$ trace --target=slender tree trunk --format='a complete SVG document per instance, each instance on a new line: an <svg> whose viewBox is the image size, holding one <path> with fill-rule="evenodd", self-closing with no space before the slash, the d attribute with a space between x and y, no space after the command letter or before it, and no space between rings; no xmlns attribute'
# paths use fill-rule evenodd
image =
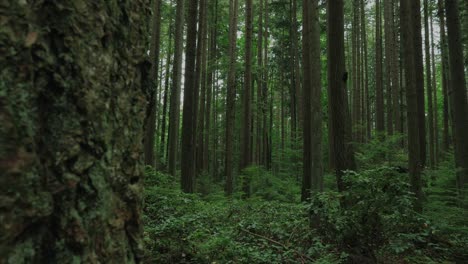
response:
<svg viewBox="0 0 468 264"><path fill-rule="evenodd" d="M9 34L0 34L0 44L2 48L0 77L2 84L0 96L1 142L0 161L0 178L1 208L0 213L1 263L61 263L65 262L90 263L101 261L111 263L138 263L142 261L143 247L141 218L143 201L144 126L149 114L147 102L151 99L150 66L147 50L148 38L151 33L147 24L151 18L149 1L139 1L129 5L116 0L94 2L84 1L79 5L72 1L55 2L7 1L8 10L2 9L2 31L13 32L15 37ZM130 12L140 15L133 17L133 23L121 23Z"/></svg>
<svg viewBox="0 0 468 264"><path fill-rule="evenodd" d="M360 0L354 0L353 3L353 50L355 54L354 57L354 70L353 74L355 78L353 90L353 113L354 137L355 142L361 142L362 136L362 126L361 119L362 115L361 106L361 76L362 78L361 71L362 66L361 55L361 36L360 13Z"/></svg>
<svg viewBox="0 0 468 264"><path fill-rule="evenodd" d="M393 93L393 86L394 80L392 79L393 75L392 61L393 51L392 52L393 44L393 32L392 23L393 19L392 14L392 0L384 0L384 24L385 54L385 59L384 61L386 73L385 78L385 86L386 108L386 131L388 135L393 135L394 130L393 109L393 103L392 99Z"/></svg>
<svg viewBox="0 0 468 264"><path fill-rule="evenodd" d="M413 22L412 26L414 27L413 32L414 42L415 48L416 82L417 100L418 118L417 120L419 128L420 154L420 161L423 168L426 164L426 148L427 142L426 138L425 105L424 78L424 70L422 41L422 37L421 33L422 29L421 22L421 0L410 1L413 5L412 10Z"/></svg>
<svg viewBox="0 0 468 264"><path fill-rule="evenodd" d="M376 127L377 133L383 133L385 129L385 125L384 124L385 120L384 115L384 101L383 88L382 57L382 42L381 9L380 0L376 0L376 104L375 108L376 114Z"/></svg>
<svg viewBox="0 0 468 264"><path fill-rule="evenodd" d="M303 164L302 201L307 201L310 197L312 192L317 192L322 191L323 187L322 144L322 114L321 91L320 40L320 31L318 5L318 0L309 1L303 0L303 54L304 94L303 107L304 111L303 134L304 153L303 158Z"/></svg>
<svg viewBox="0 0 468 264"><path fill-rule="evenodd" d="M271 136L268 119L267 112L270 107L268 107L269 103L268 96L269 72L268 59L268 38L269 30L268 32L269 20L269 3L268 5L269 0L265 0L265 20L264 35L265 33L264 40L265 38L264 45L264 74L263 97L263 110L262 108L263 114L263 142L264 140L263 147L264 147L263 154L264 163L268 171L271 167L271 143L269 139Z"/></svg>
<svg viewBox="0 0 468 264"><path fill-rule="evenodd" d="M153 18L150 54L151 65L150 77L152 83L150 93L150 100L148 103L149 107L148 108L148 117L145 121L144 153L145 157L145 165L151 166L156 169L155 147L156 119L156 94L158 78L159 57L160 41L161 15L160 17L161 4L161 0L155 0L153 8Z"/></svg>
<svg viewBox="0 0 468 264"><path fill-rule="evenodd" d="M263 0L259 1L258 21L257 44L257 80L257 99L256 132L256 149L255 147L256 154L255 160L258 165L263 165L261 157L263 156L263 139L262 141L263 133L263 116L262 112L263 106L262 107L263 99L263 70L264 72L263 65Z"/></svg>
<svg viewBox="0 0 468 264"><path fill-rule="evenodd" d="M181 79L182 69L183 36L184 24L184 14L185 10L184 6L185 0L177 0L175 30L175 48L172 81L172 88L170 102L170 115L169 132L168 163L169 167L168 172L174 177L176 173L177 156L178 150L179 132L180 110Z"/></svg>
<svg viewBox="0 0 468 264"><path fill-rule="evenodd" d="M398 133L403 134L403 130L401 118L400 90L401 90L399 74L400 73L399 64L399 59L400 49L399 45L398 36L399 28L397 27L395 6L398 4L394 1L391 1L391 6L390 27L392 32L390 32L391 36L391 43L392 47L391 54L392 59L390 63L391 67L392 91L392 96L393 104L392 102L393 110L392 109L393 116L393 120L395 128L394 131Z"/></svg>
<svg viewBox="0 0 468 264"><path fill-rule="evenodd" d="M168 104L169 92L169 87L170 73L172 62L172 27L173 25L171 20L169 25L167 34L169 39L168 46L168 50L166 60L165 75L164 88L163 105L161 121L161 129L160 147L159 151L162 158L161 160L165 160L164 157L167 148L166 145L166 127L167 125L166 120ZM167 160L165 163L167 166ZM167 154L166 157L167 159Z"/></svg>
<svg viewBox="0 0 468 264"><path fill-rule="evenodd" d="M227 89L226 108L226 140L225 144L226 148L225 157L226 183L225 190L227 195L231 195L233 191L233 150L234 136L233 138L235 115L236 80L236 54L237 26L238 0L230 0L230 11L229 15L230 19L229 32L229 65Z"/></svg>
<svg viewBox="0 0 468 264"><path fill-rule="evenodd" d="M199 23L200 28L198 36L199 47L197 61L199 64L197 71L197 78L199 78L199 82L198 82L200 90L200 96L197 110L198 112L197 118L198 118L196 145L196 174L203 172L206 172L203 161L206 151L204 142L205 128L205 119L207 87L207 58L208 54L207 50L208 44L208 37L207 16L208 6L205 2L209 0L201 0L199 12L200 16Z"/></svg>
<svg viewBox="0 0 468 264"><path fill-rule="evenodd" d="M416 197L415 205L415 209L420 212L422 211L422 195L421 172L422 168L419 142L418 108L418 101L416 67L416 58L417 58L414 41L415 41L414 32L415 27L413 26L414 20L412 7L414 8L413 4L409 1L405 0L400 0L402 39L402 45L404 53L405 76L406 84L407 110L408 134L409 162L409 168L411 188Z"/></svg>
<svg viewBox="0 0 468 264"><path fill-rule="evenodd" d="M211 138L210 136L212 132L211 127L213 92L214 66L216 59L216 55L217 47L216 43L217 15L215 7L216 5L215 1L210 2L211 17L210 21L209 46L209 57L207 67L207 80L206 109L204 118L205 122L204 146L205 152L203 156L203 167L212 172L210 165L210 157L212 157L212 153L213 147L210 143Z"/></svg>
<svg viewBox="0 0 468 264"><path fill-rule="evenodd" d="M370 100L369 91L369 76L368 53L366 26L367 27L365 12L365 5L364 0L361 0L360 4L361 6L361 11L362 37L361 35L363 48L364 67L363 72L364 70L364 100L363 107L365 110L366 135L366 140L370 140L372 136L371 129L372 131L371 114Z"/></svg>
<svg viewBox="0 0 468 264"><path fill-rule="evenodd" d="M194 193L195 169L195 143L194 139L196 134L196 104L198 89L197 90L196 64L197 42L197 16L198 0L189 0L187 16L187 43L185 59L185 74L184 97L183 111L182 134L182 148L181 171L181 188L183 192L190 193Z"/></svg>
<svg viewBox="0 0 468 264"><path fill-rule="evenodd" d="M425 50L426 84L427 91L426 92L427 96L428 110L428 115L429 139L429 164L431 168L434 168L435 162L435 147L434 140L433 107L432 77L431 72L431 55L430 50L429 27L429 11L428 0L424 0L424 18Z"/></svg>
<svg viewBox="0 0 468 264"><path fill-rule="evenodd" d="M447 26L449 53L450 75L450 83L448 92L450 101L450 105L453 115L452 124L455 152L455 160L457 171L457 185L462 198L464 208L468 205L463 199L465 198L468 181L468 114L467 89L463 63L464 61L462 45L462 39L458 4L458 0L445 0L445 7L447 19Z"/></svg>
<svg viewBox="0 0 468 264"><path fill-rule="evenodd" d="M252 143L251 139L252 115L252 97L251 99L252 91L252 50L253 20L252 18L253 14L252 10L253 5L252 0L246 0L246 14L245 29L246 33L245 42L245 66L244 87L242 107L241 143L241 154L240 169L242 170L250 166L252 159ZM246 197L250 197L250 180L245 176L243 184L243 190Z"/></svg>
<svg viewBox="0 0 468 264"><path fill-rule="evenodd" d="M354 158L354 152L351 143L350 125L347 125L347 118L349 121L349 111L346 91L347 73L345 68L344 45L344 10L343 0L327 1L328 45L327 53L328 57L328 95L331 110L330 115L331 119L334 155L334 159L338 190L343 192L345 187L342 177L345 170L355 170L356 166Z"/></svg>
<svg viewBox="0 0 468 264"><path fill-rule="evenodd" d="M439 119L438 111L439 107L438 106L438 99L436 75L435 50L434 36L433 25L433 13L431 9L429 14L430 18L430 23L431 45L431 58L432 76L433 98L433 126L430 128L434 130L434 158L435 156L434 162L437 167L439 160L440 149L439 144L439 124L438 117Z"/></svg>
<svg viewBox="0 0 468 264"><path fill-rule="evenodd" d="M438 14L440 22L440 32L441 40L440 47L441 45L442 65L442 77L441 84L442 82L443 105L443 147L444 153L448 151L450 147L449 116L448 93L449 77L449 64L448 60L447 39L445 28L445 17L443 0L438 0Z"/></svg>

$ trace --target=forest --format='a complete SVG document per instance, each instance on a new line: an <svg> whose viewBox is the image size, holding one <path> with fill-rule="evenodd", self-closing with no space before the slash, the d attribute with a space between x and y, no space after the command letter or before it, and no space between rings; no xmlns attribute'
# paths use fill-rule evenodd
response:
<svg viewBox="0 0 468 264"><path fill-rule="evenodd" d="M0 0L0 264L45 263L335 263L468 263L468 0L152 0L60 1Z"/></svg>

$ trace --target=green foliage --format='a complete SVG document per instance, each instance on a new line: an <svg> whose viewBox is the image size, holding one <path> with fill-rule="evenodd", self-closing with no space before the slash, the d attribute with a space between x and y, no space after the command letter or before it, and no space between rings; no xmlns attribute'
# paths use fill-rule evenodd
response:
<svg viewBox="0 0 468 264"><path fill-rule="evenodd" d="M220 192L203 197L196 195L185 194L179 191L175 182L170 183L171 177L164 174L148 173L147 178L147 183L165 183L164 185L147 187L146 192L146 203L144 219L145 225L145 240L148 252L146 261L154 263L297 263L309 261L312 257L321 263L335 263L334 259L340 259L335 254L330 246L324 244L310 232L307 215L304 206L293 199L293 203L273 201L266 201L260 197L266 193L254 193L254 198L248 200L232 199L225 198ZM270 179L274 187L282 181L279 179ZM264 179L257 182L253 181L253 191ZM249 172L259 170L258 168L250 168Z"/></svg>
<svg viewBox="0 0 468 264"><path fill-rule="evenodd" d="M401 147L402 143L404 139L403 135L399 134L393 135L391 136L382 134L375 137L366 144L361 144L357 145L356 152L356 158L359 164L359 168L375 168L376 164L380 164L383 162L389 163L389 166L406 166L407 162L407 154Z"/></svg>
<svg viewBox="0 0 468 264"><path fill-rule="evenodd" d="M178 180L170 176L148 170L146 180L146 204L144 217L145 229L144 237L147 248L147 261L151 263L340 263L374 261L381 263L420 263L461 262L468 258L468 229L466 225L466 212L456 206L456 200L451 189L455 183L454 178L453 161L446 161L436 171L427 171L428 185L425 191L430 201L425 204L425 212L421 215L412 210L413 195L409 190L408 175L399 173L391 166L382 166L357 172L348 172L344 178L349 190L342 193L333 191L334 175L325 175L326 191L316 195L310 204L299 204L299 186L294 176L283 173L274 174L259 167L248 167L242 174L250 179L252 198L245 200L241 199L241 182L237 182L237 192L230 198L225 198L221 185L215 184L211 176L203 174L197 177L197 194L185 194L181 192Z"/></svg>
<svg viewBox="0 0 468 264"><path fill-rule="evenodd" d="M320 224L319 233L330 243L337 245L340 251L346 252L351 260L358 261L368 260L373 261L383 261L395 257L399 257L429 254L436 258L456 260L466 257L462 252L467 249L466 240L455 234L451 235L449 231L433 223L431 218L426 215L421 215L412 210L414 196L409 190L408 178L406 174L401 174L391 167L382 167L374 169L366 170L359 173L349 171L344 178L348 187L347 191L340 193L329 191L318 194L313 200L310 206L311 213ZM460 232L460 222L456 230ZM462 210L452 208L452 210Z"/></svg>
<svg viewBox="0 0 468 264"><path fill-rule="evenodd" d="M280 174L277 176L275 176L270 172L261 167L253 166L243 170L243 174L246 178L250 179L251 191L253 197L258 197L268 201L293 202L299 203L299 196L300 190L298 185L295 179L290 176L284 174Z"/></svg>

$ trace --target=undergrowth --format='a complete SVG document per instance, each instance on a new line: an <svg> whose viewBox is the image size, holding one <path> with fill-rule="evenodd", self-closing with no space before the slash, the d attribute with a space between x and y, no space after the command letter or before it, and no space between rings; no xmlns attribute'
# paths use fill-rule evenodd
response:
<svg viewBox="0 0 468 264"><path fill-rule="evenodd" d="M409 192L408 175L397 170L388 162L372 167L375 157L367 158L362 156L358 160L363 169L359 172L348 172L345 179L349 187L348 191L341 193L335 192L333 175L325 175L326 191L315 196L309 204L299 202L300 187L295 177L282 174L274 175L258 167L253 167L244 172L250 178L252 198L242 200L240 190L230 198L225 197L221 183L217 184L207 175L197 177L197 194L181 193L178 179L165 174L148 171L146 179L146 196L144 214L144 235L147 248L146 262L151 263L354 263L463 263L468 260L468 239L467 212L457 206L453 162L449 160L440 164L438 169L426 171L424 175L426 200L424 214L418 214L412 210L413 195ZM405 164L396 152L392 157L394 164ZM317 230L312 222L319 223ZM379 157L386 153L377 153ZM348 205L342 206L343 200Z"/></svg>

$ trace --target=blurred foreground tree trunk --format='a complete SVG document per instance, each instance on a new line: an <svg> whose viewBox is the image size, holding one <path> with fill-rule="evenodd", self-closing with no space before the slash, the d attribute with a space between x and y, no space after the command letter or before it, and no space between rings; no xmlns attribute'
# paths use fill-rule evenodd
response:
<svg viewBox="0 0 468 264"><path fill-rule="evenodd" d="M57 2L53 1L8 1L8 11L2 10L2 25L0 31L1 72L0 77L0 141L0 263L68 263L74 261L78 263L137 263L142 259L141 222L142 188L144 156L143 151L144 121L147 115L150 63L147 59L151 1L108 1Z"/></svg>

